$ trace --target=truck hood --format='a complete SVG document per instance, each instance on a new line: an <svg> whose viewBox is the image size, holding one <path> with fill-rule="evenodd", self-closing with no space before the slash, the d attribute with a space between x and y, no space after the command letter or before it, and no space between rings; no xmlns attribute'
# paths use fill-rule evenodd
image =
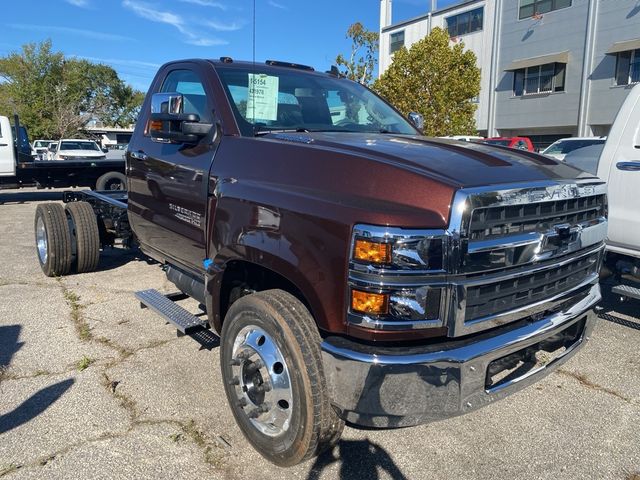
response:
<svg viewBox="0 0 640 480"><path fill-rule="evenodd" d="M388 134L327 132L279 133L269 134L265 138L276 139L287 142L306 143L310 146L335 150L341 153L367 157L369 160L394 164L398 167L418 172L456 187L468 187L510 183L593 178L593 176L574 167L536 153L496 146L429 137Z"/></svg>

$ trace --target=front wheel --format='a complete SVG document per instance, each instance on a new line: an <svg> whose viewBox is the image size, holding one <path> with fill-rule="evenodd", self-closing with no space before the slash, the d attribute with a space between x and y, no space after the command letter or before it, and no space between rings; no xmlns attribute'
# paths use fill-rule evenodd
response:
<svg viewBox="0 0 640 480"><path fill-rule="evenodd" d="M222 331L221 366L226 395L233 414L244 435L256 450L273 463L280 466L292 466L317 455L337 442L344 426L330 405L322 363L320 346L321 340L314 321L306 307L292 295L280 290L270 290L246 296L234 302L226 315Z"/></svg>

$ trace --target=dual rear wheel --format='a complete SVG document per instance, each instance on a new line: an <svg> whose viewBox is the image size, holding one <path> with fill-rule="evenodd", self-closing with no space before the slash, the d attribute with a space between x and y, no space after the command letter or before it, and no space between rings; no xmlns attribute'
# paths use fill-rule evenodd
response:
<svg viewBox="0 0 640 480"><path fill-rule="evenodd" d="M98 267L100 252L100 238L96 216L90 204L86 202L70 202L63 207L60 203L48 203L37 205L34 224L37 255L42 271L49 277L65 275L72 271L79 273L94 271Z"/></svg>

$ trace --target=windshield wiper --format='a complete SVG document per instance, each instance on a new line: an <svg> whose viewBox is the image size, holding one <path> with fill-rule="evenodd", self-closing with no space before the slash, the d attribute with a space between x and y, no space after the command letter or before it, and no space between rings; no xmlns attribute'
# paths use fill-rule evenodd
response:
<svg viewBox="0 0 640 480"><path fill-rule="evenodd" d="M255 136L260 136L273 133L307 133L311 132L308 129L300 127L301 128L287 129L256 130L254 133Z"/></svg>

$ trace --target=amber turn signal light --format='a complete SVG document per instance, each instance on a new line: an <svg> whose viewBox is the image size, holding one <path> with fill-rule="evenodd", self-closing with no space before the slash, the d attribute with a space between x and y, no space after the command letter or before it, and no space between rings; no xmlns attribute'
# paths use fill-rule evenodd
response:
<svg viewBox="0 0 640 480"><path fill-rule="evenodd" d="M380 315L387 314L388 312L388 308L389 298L387 294L383 294L367 292L356 290L352 290L351 301L351 309L356 312Z"/></svg>
<svg viewBox="0 0 640 480"><path fill-rule="evenodd" d="M161 131L163 126L163 122L158 120L149 120L148 126L148 130L149 132L154 131Z"/></svg>
<svg viewBox="0 0 640 480"><path fill-rule="evenodd" d="M375 242L361 239L357 239L355 242L354 251L354 259L367 262L382 264L390 264L392 260L392 244Z"/></svg>

